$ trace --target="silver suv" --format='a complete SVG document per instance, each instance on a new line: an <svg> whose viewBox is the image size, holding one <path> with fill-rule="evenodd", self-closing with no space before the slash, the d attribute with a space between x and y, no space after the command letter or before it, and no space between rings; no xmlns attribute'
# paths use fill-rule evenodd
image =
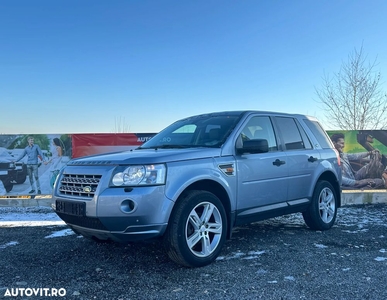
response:
<svg viewBox="0 0 387 300"><path fill-rule="evenodd" d="M71 160L58 176L53 194L53 207L58 215L77 233L92 239L124 242L161 237L170 258L177 263L189 267L199 267L212 263L220 253L223 245L235 226L295 212L301 212L307 225L314 230L327 230L334 224L338 208L341 204L341 171L338 153L334 150L330 140L316 119L312 117L271 112L249 111L232 111L199 115L180 120L169 126L140 147L131 151L93 156Z"/></svg>

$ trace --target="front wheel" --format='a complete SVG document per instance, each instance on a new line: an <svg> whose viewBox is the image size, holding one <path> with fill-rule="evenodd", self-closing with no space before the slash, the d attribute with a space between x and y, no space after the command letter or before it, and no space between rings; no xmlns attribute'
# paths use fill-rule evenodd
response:
<svg viewBox="0 0 387 300"><path fill-rule="evenodd" d="M337 198L336 193L331 183L322 180L317 182L309 208L303 213L304 220L308 227L315 230L326 230L330 229L333 225L336 219L337 211Z"/></svg>
<svg viewBox="0 0 387 300"><path fill-rule="evenodd" d="M167 230L164 236L164 241L169 257L175 262L181 265L189 267L201 267L212 263L219 255L226 238L227 226L227 219L224 207L220 200L212 193L205 191L189 191L183 195L181 199L177 202L172 214Z"/></svg>
<svg viewBox="0 0 387 300"><path fill-rule="evenodd" d="M11 192L13 188L13 184L14 185L10 180L6 179L7 180L2 180L4 187L7 193Z"/></svg>

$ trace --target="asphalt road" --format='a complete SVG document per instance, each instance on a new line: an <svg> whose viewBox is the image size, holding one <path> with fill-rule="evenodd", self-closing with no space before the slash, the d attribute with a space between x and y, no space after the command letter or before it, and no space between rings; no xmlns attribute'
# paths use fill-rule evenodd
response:
<svg viewBox="0 0 387 300"><path fill-rule="evenodd" d="M12 225L1 225L1 221L11 210L0 210L0 296L9 299L46 299L50 297L41 296L7 297L7 293L24 291L31 294L33 289L47 288L50 293L54 289L66 295L60 299L335 299L387 299L387 205L352 206L340 209L337 223L331 230L324 232L311 231L304 224L299 214L282 217L238 228L234 231L232 240L227 242L219 259L209 266L195 269L183 268L171 262L158 242L153 242L122 245L111 243L100 244L75 235L65 226L37 226L9 227Z"/></svg>

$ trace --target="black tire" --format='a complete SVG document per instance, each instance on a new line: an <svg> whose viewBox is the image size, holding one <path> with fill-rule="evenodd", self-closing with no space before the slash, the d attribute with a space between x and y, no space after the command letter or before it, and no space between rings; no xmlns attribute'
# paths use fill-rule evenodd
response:
<svg viewBox="0 0 387 300"><path fill-rule="evenodd" d="M201 267L212 263L220 253L226 239L227 225L227 219L224 207L220 200L212 193L205 191L188 191L177 202L170 219L168 227L164 236L164 244L171 260L178 264L188 267Z"/></svg>
<svg viewBox="0 0 387 300"><path fill-rule="evenodd" d="M23 163L22 166L22 170L20 171L16 174L16 178L15 180L17 184L22 184L26 181L27 175L27 168L26 164Z"/></svg>
<svg viewBox="0 0 387 300"><path fill-rule="evenodd" d="M7 193L11 192L13 188L13 183L9 182L5 184L4 185L5 189Z"/></svg>
<svg viewBox="0 0 387 300"><path fill-rule="evenodd" d="M12 192L13 187L13 183L8 179L10 178L2 178L4 179L0 179L0 180L2 183L4 187L4 188L8 194L11 190Z"/></svg>
<svg viewBox="0 0 387 300"><path fill-rule="evenodd" d="M23 184L26 180L27 175L23 174L21 175L16 177L16 180L15 180L17 184Z"/></svg>
<svg viewBox="0 0 387 300"><path fill-rule="evenodd" d="M336 219L337 211L337 196L332 184L327 181L322 180L317 182L309 208L303 213L304 220L308 227L315 230L321 230L321 231L330 229L333 225Z"/></svg>

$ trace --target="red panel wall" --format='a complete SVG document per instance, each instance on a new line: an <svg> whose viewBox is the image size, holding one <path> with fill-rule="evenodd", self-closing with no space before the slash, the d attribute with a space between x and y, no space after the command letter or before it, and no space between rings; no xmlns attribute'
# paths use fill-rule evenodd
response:
<svg viewBox="0 0 387 300"><path fill-rule="evenodd" d="M72 157L74 158L98 154L105 153L129 150L137 147L141 145L155 135L155 133L142 133L138 134L134 133L100 133L96 134L72 134Z"/></svg>

